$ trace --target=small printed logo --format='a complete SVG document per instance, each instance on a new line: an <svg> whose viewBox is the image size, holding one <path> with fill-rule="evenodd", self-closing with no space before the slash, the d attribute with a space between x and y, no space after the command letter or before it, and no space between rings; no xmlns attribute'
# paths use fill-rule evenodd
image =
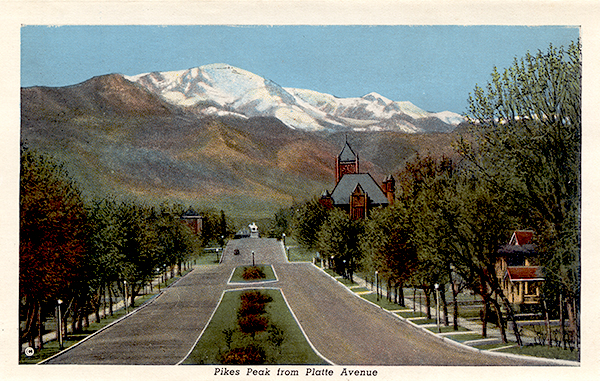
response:
<svg viewBox="0 0 600 381"><path fill-rule="evenodd" d="M25 348L24 352L27 357L30 357L34 355L34 349L32 347L29 347Z"/></svg>

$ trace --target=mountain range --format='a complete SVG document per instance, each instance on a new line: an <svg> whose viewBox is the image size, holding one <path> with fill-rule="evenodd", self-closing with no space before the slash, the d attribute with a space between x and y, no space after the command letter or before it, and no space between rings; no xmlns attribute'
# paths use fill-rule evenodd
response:
<svg viewBox="0 0 600 381"><path fill-rule="evenodd" d="M449 132L464 120L462 116L448 111L436 113L426 112L407 101L395 102L373 92L358 98L338 98L332 95L304 89L285 88L272 81L242 69L225 64L212 64L186 70L178 71L145 73L133 76L125 76L126 79L139 84L168 103L176 106L192 108L205 115L232 116L242 118L257 116L269 116L277 118L290 128L311 131L325 131L330 132L342 130L364 131Z"/></svg>
<svg viewBox="0 0 600 381"><path fill-rule="evenodd" d="M361 170L370 172L378 182L387 174L396 173L406 160L419 153L433 152L451 154L451 144L461 127L462 117L451 112L428 113L407 102L393 102L375 93L358 98L339 98L309 90L285 88L246 71L226 65L216 64L183 71L142 74L135 76L112 74L95 77L76 85L61 87L30 87L21 89L21 139L24 144L54 157L62 163L87 197L105 197L109 195L155 201L179 202L199 208L222 209L229 215L247 219L270 217L276 209L317 196L324 190L333 188L335 157L347 139L361 157Z"/></svg>

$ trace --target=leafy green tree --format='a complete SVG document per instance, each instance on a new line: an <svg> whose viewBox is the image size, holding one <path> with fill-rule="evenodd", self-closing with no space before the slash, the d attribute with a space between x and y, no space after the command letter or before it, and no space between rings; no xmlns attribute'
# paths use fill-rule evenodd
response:
<svg viewBox="0 0 600 381"><path fill-rule="evenodd" d="M294 206L287 208L280 208L274 215L273 220L271 220L269 225L268 232L269 237L274 238L281 238L283 234L290 235L291 231L292 220L294 216L295 207Z"/></svg>
<svg viewBox="0 0 600 381"><path fill-rule="evenodd" d="M329 212L329 216L322 226L317 235L318 238L317 247L323 258L329 259L333 257L334 267L337 272L351 280L354 272L361 259L361 255L359 239L363 230L363 224L362 220L352 220L345 211L335 208Z"/></svg>
<svg viewBox="0 0 600 381"><path fill-rule="evenodd" d="M363 256L361 262L362 269L372 275L377 270L379 279L386 279L396 287L396 298L399 304L404 305L402 290L405 283L409 281L417 265L417 254L416 249L411 239L411 229L406 211L402 209L399 204L387 208L375 211L371 214L371 218L365 221L363 233L360 238L360 245Z"/></svg>
<svg viewBox="0 0 600 381"><path fill-rule="evenodd" d="M161 205L156 222L156 226L160 251L158 254L158 259L159 265L172 266L177 266L178 275L181 275L182 267L182 263L190 256L200 248L200 242L198 238L189 227L180 220L184 209L180 206L176 206Z"/></svg>
<svg viewBox="0 0 600 381"><path fill-rule="evenodd" d="M156 227L157 217L151 208L141 205L123 202L119 205L117 213L118 235L117 241L121 259L120 264L120 275L125 287L124 291L130 299L130 305L134 305L135 298L139 292L152 278L157 267L161 262L159 254L161 253L160 241L158 237L158 231Z"/></svg>
<svg viewBox="0 0 600 381"><path fill-rule="evenodd" d="M316 249L319 238L318 234L326 220L328 216L328 210L315 199L313 199L297 207L294 216L292 223L293 228L292 229L294 235L300 244L310 249Z"/></svg>
<svg viewBox="0 0 600 381"><path fill-rule="evenodd" d="M516 213L520 213L521 224L535 229L546 275L545 295L565 294L572 328L576 327L580 292L580 215L581 193L581 53L579 44L574 42L566 48L550 46L546 52L540 51L515 60L512 66L500 73L494 68L491 81L483 88L477 86L469 99L470 136L463 138L458 147L462 155L469 160L473 173L488 181L488 187L503 191L507 197L503 200Z"/></svg>
<svg viewBox="0 0 600 381"><path fill-rule="evenodd" d="M81 264L86 252L85 229L87 220L82 199L77 186L73 183L65 169L48 157L36 153L25 147L21 147L20 207L19 288L21 305L21 313L25 321L22 338L28 340L32 346L36 336L39 340L39 346L42 347L41 338L46 311L52 314L58 298L68 302L75 297L74 282L83 272Z"/></svg>

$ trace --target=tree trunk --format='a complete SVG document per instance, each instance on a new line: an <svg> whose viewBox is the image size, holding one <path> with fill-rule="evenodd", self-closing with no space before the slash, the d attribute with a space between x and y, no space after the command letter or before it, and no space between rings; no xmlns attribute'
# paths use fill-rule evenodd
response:
<svg viewBox="0 0 600 381"><path fill-rule="evenodd" d="M424 287L423 290L425 292L426 304L426 315L427 319L431 319L432 318L431 314L430 295L429 291L430 291L428 287Z"/></svg>
<svg viewBox="0 0 600 381"><path fill-rule="evenodd" d="M110 316L113 316L113 303L112 292L112 288L110 284L109 285L108 289L109 303L109 310Z"/></svg>
<svg viewBox="0 0 600 381"><path fill-rule="evenodd" d="M574 348L578 348L579 343L578 336L578 329L577 325L575 308L573 298L570 296L567 300L567 310L569 321L569 327L574 343Z"/></svg>
<svg viewBox="0 0 600 381"><path fill-rule="evenodd" d="M448 308L445 295L445 285L441 285L440 290L441 299L443 308L444 320L444 326L449 326L448 312Z"/></svg>
<svg viewBox="0 0 600 381"><path fill-rule="evenodd" d="M505 326L506 324L502 314L500 306L498 302L498 301L493 298L490 298L491 302L497 315L497 319L499 330L500 328L502 343L507 343L508 342L506 334Z"/></svg>
<svg viewBox="0 0 600 381"><path fill-rule="evenodd" d="M566 349L565 330L563 310L563 305L562 294L563 293L559 294L559 309L560 329L560 335L563 347L566 351Z"/></svg>
<svg viewBox="0 0 600 381"><path fill-rule="evenodd" d="M482 334L481 334L483 338L487 337L487 319L488 307L488 303L485 299L484 302L483 307L481 315L482 327Z"/></svg>
<svg viewBox="0 0 600 381"><path fill-rule="evenodd" d="M37 310L37 325L38 331L37 329L38 334L39 344L39 350L43 349L43 331L42 314L42 310L41 303L38 303Z"/></svg>
<svg viewBox="0 0 600 381"><path fill-rule="evenodd" d="M552 346L552 340L550 327L549 322L549 316L547 308L547 305L545 300L543 300L544 317L544 321L546 330L547 340L547 346L550 347Z"/></svg>
<svg viewBox="0 0 600 381"><path fill-rule="evenodd" d="M452 288L453 308L453 327L454 331L458 331L458 311L457 294L457 290L456 286L454 282L452 282Z"/></svg>
<svg viewBox="0 0 600 381"><path fill-rule="evenodd" d="M511 306L510 303L504 294L500 289L498 293L497 291L497 295L500 295L502 301L504 306L505 306L507 313L507 320L511 321L512 323L513 329L513 333L515 336L518 346L523 346L517 323Z"/></svg>

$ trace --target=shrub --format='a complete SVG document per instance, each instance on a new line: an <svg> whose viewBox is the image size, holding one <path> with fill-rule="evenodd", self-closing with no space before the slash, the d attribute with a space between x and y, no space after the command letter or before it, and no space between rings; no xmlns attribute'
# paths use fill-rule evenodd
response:
<svg viewBox="0 0 600 381"><path fill-rule="evenodd" d="M260 315L265 313L265 303L259 303L250 301L246 301L242 300L241 304L238 310L238 318L243 316L254 315Z"/></svg>
<svg viewBox="0 0 600 381"><path fill-rule="evenodd" d="M266 355L264 349L260 347L253 344L248 345L248 346L240 348L235 348L221 355L219 359L220 362L225 365L257 365L264 364L266 360Z"/></svg>
<svg viewBox="0 0 600 381"><path fill-rule="evenodd" d="M252 335L252 337L255 333L265 331L268 325L268 319L266 316L258 315L247 315L239 317L238 322L241 332Z"/></svg>
<svg viewBox="0 0 600 381"><path fill-rule="evenodd" d="M245 267L242 274L242 278L245 280L251 280L264 279L266 276L264 272L260 267L253 266L251 267Z"/></svg>
<svg viewBox="0 0 600 381"><path fill-rule="evenodd" d="M243 292L240 296L241 301L244 302L254 303L261 304L265 304L270 302L274 299L269 295L261 292L257 290L252 290L254 291L247 291Z"/></svg>

